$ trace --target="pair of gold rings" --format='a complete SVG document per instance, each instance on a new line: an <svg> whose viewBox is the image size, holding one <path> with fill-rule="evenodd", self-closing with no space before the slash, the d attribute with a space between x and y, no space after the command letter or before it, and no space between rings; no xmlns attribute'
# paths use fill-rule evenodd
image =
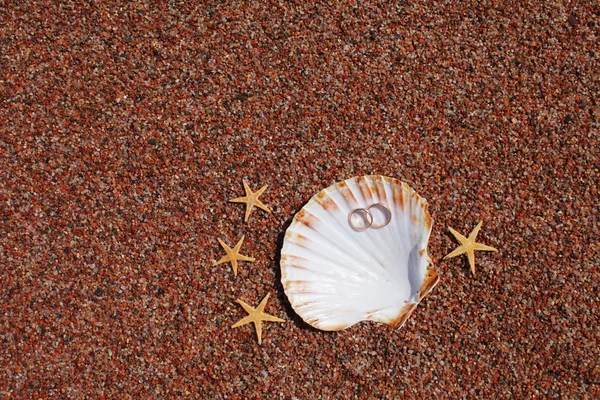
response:
<svg viewBox="0 0 600 400"><path fill-rule="evenodd" d="M364 231L370 228L375 229L379 229L385 227L391 221L392 215L390 209L385 205L381 203L375 203L366 208L356 208L351 211L348 216L348 224L356 231ZM374 223L377 218L378 222ZM374 213L377 215L374 217Z"/></svg>

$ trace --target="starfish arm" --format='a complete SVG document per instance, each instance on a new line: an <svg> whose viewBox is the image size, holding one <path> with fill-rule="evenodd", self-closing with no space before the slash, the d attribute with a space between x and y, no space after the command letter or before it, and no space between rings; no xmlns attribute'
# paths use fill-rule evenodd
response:
<svg viewBox="0 0 600 400"><path fill-rule="evenodd" d="M495 247L494 249L493 247L478 243L475 243L474 245L474 249L477 250L489 251L493 251L497 252L498 251Z"/></svg>
<svg viewBox="0 0 600 400"><path fill-rule="evenodd" d="M455 257L465 252L464 246L460 246L444 257L444 259L451 258Z"/></svg>
<svg viewBox="0 0 600 400"><path fill-rule="evenodd" d="M245 180L243 180L243 184L245 192L248 198L249 197L252 195L252 191L249 186Z"/></svg>
<svg viewBox="0 0 600 400"><path fill-rule="evenodd" d="M221 259L217 261L212 264L214 266L227 262L231 260L229 256L229 255L222 257Z"/></svg>
<svg viewBox="0 0 600 400"><path fill-rule="evenodd" d="M217 239L219 243L225 251L229 254L232 250L227 244L220 239L219 238Z"/></svg>
<svg viewBox="0 0 600 400"><path fill-rule="evenodd" d="M261 318L263 321L278 322L285 322L285 320L279 318L268 314L264 314L264 312Z"/></svg>
<svg viewBox="0 0 600 400"><path fill-rule="evenodd" d="M244 234L235 246L233 250L235 253L239 253L239 251L242 245L245 238L245 236Z"/></svg>
<svg viewBox="0 0 600 400"><path fill-rule="evenodd" d="M248 197L240 197L233 199L229 200L229 202L231 202L244 203L248 201Z"/></svg>
<svg viewBox="0 0 600 400"><path fill-rule="evenodd" d="M239 299L237 301L238 305L239 304L243 307L245 311L252 315L255 311L255 309L243 301Z"/></svg>
<svg viewBox="0 0 600 400"><path fill-rule="evenodd" d="M255 198L258 198L268 187L268 185L265 185L254 193Z"/></svg>
<svg viewBox="0 0 600 400"><path fill-rule="evenodd" d="M265 297L261 300L260 304L257 306L256 311L262 313L270 296L270 293L267 293Z"/></svg>
<svg viewBox="0 0 600 400"><path fill-rule="evenodd" d="M231 255L232 249L220 239L219 238L217 239L222 248L224 249L227 254L227 255L222 257L218 262L213 263L213 267L220 264L231 260Z"/></svg>
<svg viewBox="0 0 600 400"><path fill-rule="evenodd" d="M452 228L450 227L448 227L450 231L460 243L461 244L465 244L468 240L468 239Z"/></svg>
<svg viewBox="0 0 600 400"><path fill-rule="evenodd" d="M239 251L242 245L245 238L245 234L236 245L234 249L233 250L235 253L235 258L239 260L246 261L254 261L256 260L252 257L246 256L239 254Z"/></svg>
<svg viewBox="0 0 600 400"><path fill-rule="evenodd" d="M259 346L261 343L262 345L262 323L259 319L258 321L254 320L254 323L258 339Z"/></svg>
<svg viewBox="0 0 600 400"><path fill-rule="evenodd" d="M267 212L270 212L270 209L264 204L259 200L257 199L255 203L256 206L261 209Z"/></svg>
<svg viewBox="0 0 600 400"><path fill-rule="evenodd" d="M467 251L468 258L472 273L475 274L475 263L474 256L474 252L472 249L469 251Z"/></svg>
<svg viewBox="0 0 600 400"><path fill-rule="evenodd" d="M243 318L237 322L231 327L233 328L237 328L237 327L245 325L254 321L254 319L250 315Z"/></svg>
<svg viewBox="0 0 600 400"><path fill-rule="evenodd" d="M244 221L247 222L248 220L253 207L253 203L251 202L247 202L246 204L246 208Z"/></svg>
<svg viewBox="0 0 600 400"><path fill-rule="evenodd" d="M480 221L477 225L473 230L469 236L469 239L471 239L474 241L480 230L483 221Z"/></svg>
<svg viewBox="0 0 600 400"><path fill-rule="evenodd" d="M231 258L231 263L234 274L234 277L238 276L237 275L238 264L236 259L234 257L232 260Z"/></svg>

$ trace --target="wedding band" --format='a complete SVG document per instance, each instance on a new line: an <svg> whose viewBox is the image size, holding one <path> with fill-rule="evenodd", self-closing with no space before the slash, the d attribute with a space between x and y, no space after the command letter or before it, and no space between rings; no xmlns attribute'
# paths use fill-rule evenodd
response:
<svg viewBox="0 0 600 400"><path fill-rule="evenodd" d="M382 203L375 203L366 209L371 215L372 220L375 220L369 210L372 208L374 208L382 210L386 216L386 218L384 222L380 224L375 224L371 223L370 228L377 229L383 228L384 227L388 225L391 220L392 216L392 214L390 210L387 206Z"/></svg>
<svg viewBox="0 0 600 400"><path fill-rule="evenodd" d="M366 209L362 208L358 208L351 211L348 216L348 222L351 227L356 231L364 231L371 227L373 222L373 217L371 213ZM356 226L353 221L353 215L360 212L363 216L362 220L366 222L365 226Z"/></svg>

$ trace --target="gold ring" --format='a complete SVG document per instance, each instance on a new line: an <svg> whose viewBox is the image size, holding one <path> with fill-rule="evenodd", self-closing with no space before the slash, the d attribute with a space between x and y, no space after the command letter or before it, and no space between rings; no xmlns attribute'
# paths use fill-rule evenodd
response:
<svg viewBox="0 0 600 400"><path fill-rule="evenodd" d="M348 222L351 227L356 231L360 232L365 230L372 226L373 221L373 217L367 209L363 208L356 208L351 211L348 216ZM360 212L363 216L362 220L366 222L366 226L356 226L353 221L353 214Z"/></svg>
<svg viewBox="0 0 600 400"><path fill-rule="evenodd" d="M386 216L386 218L384 222L380 224L375 224L371 223L370 227L374 229L379 229L384 227L388 225L391 220L392 216L392 214L390 210L387 206L382 203L375 203L367 208L367 212L372 215L371 216L372 220L374 219L373 218L372 214L368 211L372 208L374 208L382 210Z"/></svg>

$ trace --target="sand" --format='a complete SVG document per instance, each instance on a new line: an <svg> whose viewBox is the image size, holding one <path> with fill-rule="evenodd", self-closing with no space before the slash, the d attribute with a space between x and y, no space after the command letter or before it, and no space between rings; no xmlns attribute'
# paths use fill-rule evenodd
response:
<svg viewBox="0 0 600 400"><path fill-rule="evenodd" d="M600 5L594 1L495 1L473 2L168 2L4 2L0 9L0 397L9 399L158 398L248 399L591 398L600 396L599 304L600 258L598 191L600 98ZM429 251L442 279L401 330L368 321L339 332L322 332L308 326L291 309L279 280L279 253L287 226L310 197L336 181L371 173L402 179L428 200L434 222ZM485 221L477 240L500 251L476 253L477 275L472 275L465 256L443 260L458 245L447 226L467 235L479 221ZM251 324L231 330L231 326L246 315L236 298L255 307L268 292L272 295L264 311L287 322L264 322L261 346ZM245 224L244 205L227 202L243 195L243 178L254 190L269 184L261 199L273 212L254 210ZM245 234L242 254L257 258L254 263L242 262L235 277L229 264L212 265L224 255L218 238L232 246Z"/></svg>

